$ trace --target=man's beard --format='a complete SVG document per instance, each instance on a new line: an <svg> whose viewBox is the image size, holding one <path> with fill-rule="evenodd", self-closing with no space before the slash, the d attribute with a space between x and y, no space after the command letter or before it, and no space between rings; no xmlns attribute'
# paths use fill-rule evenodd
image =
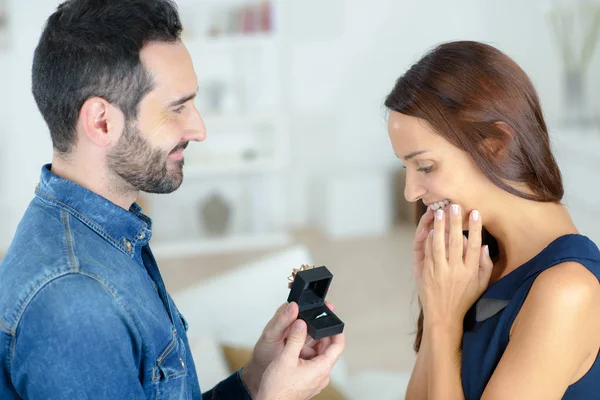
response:
<svg viewBox="0 0 600 400"><path fill-rule="evenodd" d="M183 160L167 160L168 154L160 149L154 149L148 141L142 137L139 131L133 124L127 123L123 133L115 148L111 150L107 156L107 165L110 171L121 178L129 187L121 189L140 191L151 193L164 194L173 192L179 188L183 180ZM170 153L185 149L189 142L182 142ZM168 168L167 162L173 163L172 168Z"/></svg>

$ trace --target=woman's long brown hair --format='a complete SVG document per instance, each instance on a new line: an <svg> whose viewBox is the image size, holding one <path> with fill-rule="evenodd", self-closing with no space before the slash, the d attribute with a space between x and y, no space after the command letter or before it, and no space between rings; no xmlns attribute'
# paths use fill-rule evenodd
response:
<svg viewBox="0 0 600 400"><path fill-rule="evenodd" d="M474 41L458 41L441 44L430 51L397 80L395 86L386 98L385 105L388 109L426 120L438 134L470 155L480 169L495 185L519 197L540 202L561 202L564 192L561 174L551 150L549 137L536 90L527 75L511 58L492 46ZM424 318L422 307L418 320L414 349L418 353L422 339ZM484 228L484 242L489 244L492 257L498 245ZM416 208L416 223L427 209L420 201ZM517 183L527 187L526 191L520 190L510 183Z"/></svg>

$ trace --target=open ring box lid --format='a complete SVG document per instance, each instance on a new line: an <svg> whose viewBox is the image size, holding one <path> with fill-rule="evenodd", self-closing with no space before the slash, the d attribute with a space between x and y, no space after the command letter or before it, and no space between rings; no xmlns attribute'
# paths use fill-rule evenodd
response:
<svg viewBox="0 0 600 400"><path fill-rule="evenodd" d="M299 319L303 320L307 323L308 333L314 340L317 340L342 333L344 328L344 324L325 304L325 299L333 278L332 273L324 266L299 271L296 275L292 285L290 293L288 297L288 302L296 302L299 306Z"/></svg>

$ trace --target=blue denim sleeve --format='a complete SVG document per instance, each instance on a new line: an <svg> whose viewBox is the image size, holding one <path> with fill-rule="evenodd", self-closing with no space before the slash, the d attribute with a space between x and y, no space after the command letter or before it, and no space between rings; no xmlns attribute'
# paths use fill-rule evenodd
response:
<svg viewBox="0 0 600 400"><path fill-rule="evenodd" d="M103 284L91 277L80 274L71 274L54 279L38 291L27 306L17 328L14 350L11 365L11 378L19 395L25 400L94 399L101 400L116 399L141 400L146 398L138 376L139 370L136 360L141 350L139 336L124 310Z"/></svg>
<svg viewBox="0 0 600 400"><path fill-rule="evenodd" d="M241 374L241 370L239 370L229 377L215 386L212 390L203 394L203 400L253 400L242 380Z"/></svg>

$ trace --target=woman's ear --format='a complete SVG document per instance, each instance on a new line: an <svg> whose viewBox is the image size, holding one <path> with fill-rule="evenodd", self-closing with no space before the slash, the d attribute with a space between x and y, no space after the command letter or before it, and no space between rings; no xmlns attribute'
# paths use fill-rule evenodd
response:
<svg viewBox="0 0 600 400"><path fill-rule="evenodd" d="M512 143L515 136L513 129L506 123L502 121L498 121L493 124L495 129L494 136L484 139L483 144L487 151L496 162L501 162L506 159L511 142Z"/></svg>

